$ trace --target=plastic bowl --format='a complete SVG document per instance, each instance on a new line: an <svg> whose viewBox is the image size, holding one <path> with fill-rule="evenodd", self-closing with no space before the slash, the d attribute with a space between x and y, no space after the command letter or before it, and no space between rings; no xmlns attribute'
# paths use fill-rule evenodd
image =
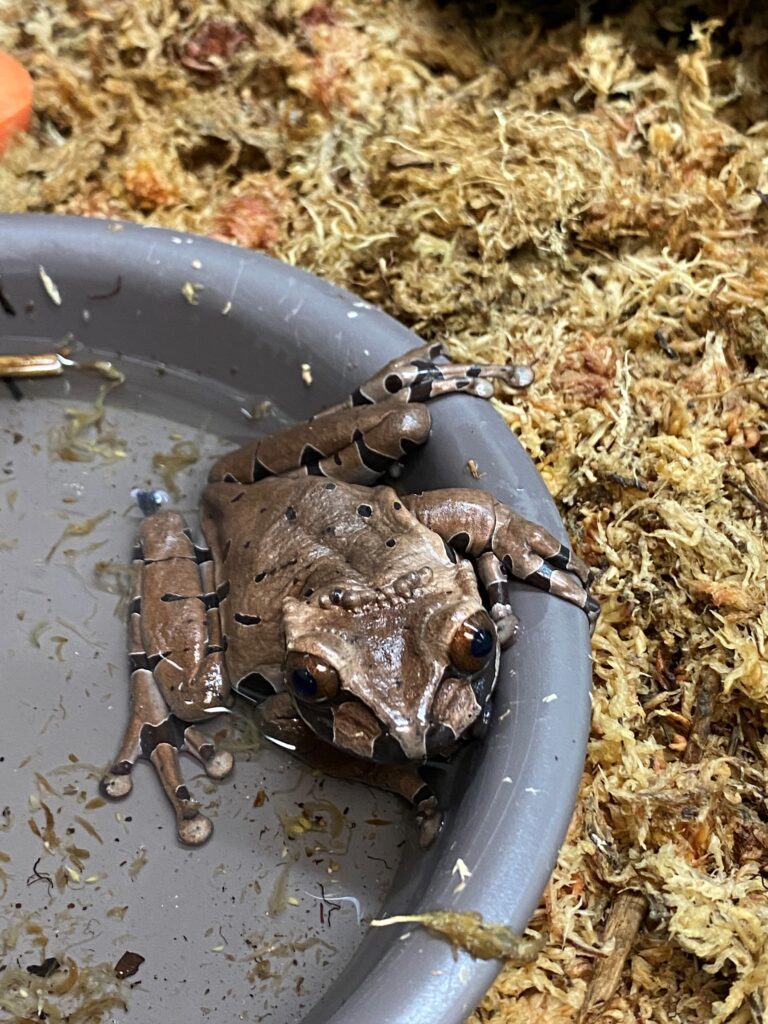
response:
<svg viewBox="0 0 768 1024"><path fill-rule="evenodd" d="M186 381L204 419L209 392L211 407L228 400L229 391L270 396L290 418L300 419L341 398L396 354L419 343L413 334L388 316L314 276L264 256L194 236L100 220L31 215L0 216L0 275L7 308L0 310L0 352L42 351L71 338L90 349L115 353L182 372L172 379ZM419 852L409 837L392 845L401 863L365 912L382 916L449 908L475 911L522 932L551 873L573 809L583 763L589 718L590 658L587 622L582 612L542 592L515 585L511 599L522 624L518 641L502 658L495 717L489 735L474 750L439 839L428 852ZM502 965L476 960L417 928L368 929L354 926L352 945L326 970L312 949L294 954L304 977L335 976L330 985L304 983L301 1009L286 1010L287 1018L311 1024L460 1024L480 1000ZM245 971L212 953L204 963L161 936L163 919L172 911L209 928L222 920L221 885L205 875L201 854L176 846L167 808L147 773L120 812L131 816L130 841L151 851L164 822L161 868L138 885L117 876L107 882L116 902L143 901L143 926L127 922L128 942L139 947L151 964L135 994L159 1017L200 1020L199 977L224 985L235 1005L220 1004L214 1019L234 1021L255 990ZM466 465L473 458L482 472L481 486L565 540L556 509L529 458L489 403L463 396L432 403L434 426L431 442L413 458L402 482L407 489L477 485ZM127 672L120 663L114 679L88 674L89 712L49 731L44 749L38 738L55 702L28 713L29 700L7 705L0 726L0 789L10 793L23 752L46 750L48 767L63 729L62 752L76 735L98 763L113 756L127 703ZM244 819L225 825L220 812L209 855L247 874L245 855L260 863L258 829ZM77 605L78 581L55 575L41 555L20 566L14 551L4 553L5 565L16 566L18 595L28 574L51 596ZM199 876L194 906L162 901L190 872ZM109 535L128 551L135 526L126 513L113 519ZM54 486L43 472L28 483L39 511ZM26 657L21 628L11 627L10 660ZM157 803L157 818L141 818L139 788ZM146 399L162 416L162 376ZM56 283L61 301L57 305L44 286L39 267ZM454 870L459 857L471 872L462 887ZM77 676L69 682L65 702L78 700ZM85 482L95 470L87 464L71 467ZM118 511L129 505L126 493L112 496ZM301 364L311 364L312 386L302 379ZM229 937L229 952L239 953L241 936ZM14 618L9 589L5 629ZM127 1019L146 1019L146 1011L135 1010ZM46 394L24 384L27 397ZM236 441L249 433L244 420ZM16 408L7 394L8 416Z"/></svg>

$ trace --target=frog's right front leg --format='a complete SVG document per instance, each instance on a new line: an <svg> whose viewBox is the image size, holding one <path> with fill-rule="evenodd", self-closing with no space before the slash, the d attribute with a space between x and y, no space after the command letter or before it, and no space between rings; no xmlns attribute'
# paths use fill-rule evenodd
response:
<svg viewBox="0 0 768 1024"><path fill-rule="evenodd" d="M102 778L102 791L111 798L126 797L132 788L132 769L140 756L150 760L175 811L179 838L188 845L199 845L210 836L213 827L189 793L180 772L178 752L183 750L197 759L211 778L224 778L234 767L230 752L217 752L212 741L191 723L228 709L223 703L229 695L218 612L219 598L213 586L212 562L192 542L181 515L163 510L143 520L135 563L136 594L131 607L130 629L131 653L131 713L121 746L111 770Z"/></svg>

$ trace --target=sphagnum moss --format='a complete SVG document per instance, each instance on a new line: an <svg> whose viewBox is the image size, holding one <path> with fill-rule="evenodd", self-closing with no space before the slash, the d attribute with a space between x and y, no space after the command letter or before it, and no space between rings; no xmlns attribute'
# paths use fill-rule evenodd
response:
<svg viewBox="0 0 768 1024"><path fill-rule="evenodd" d="M471 1021L498 1024L590 1020L738 1024L761 1020L768 996L768 897L762 876L768 855L766 792L768 432L768 109L766 98L768 22L757 5L704 2L692 22L689 4L585 7L577 20L548 21L533 9L501 4L442 5L406 0L228 0L181 5L171 0L102 3L4 0L0 44L25 62L37 81L34 129L0 163L0 209L122 217L206 234L269 252L355 290L428 337L447 340L456 358L533 363L538 379L526 396L498 391L498 408L532 455L562 511L578 551L601 571L597 587L604 609L594 639L594 724L579 802L566 844L532 923L548 942L534 963L507 967Z"/></svg>

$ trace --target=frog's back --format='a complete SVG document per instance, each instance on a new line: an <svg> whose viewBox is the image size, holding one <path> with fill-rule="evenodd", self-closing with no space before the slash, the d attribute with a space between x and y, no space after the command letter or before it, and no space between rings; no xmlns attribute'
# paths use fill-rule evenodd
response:
<svg viewBox="0 0 768 1024"><path fill-rule="evenodd" d="M216 565L216 583L229 591L222 608L222 626L230 641L228 662L233 681L261 665L281 663L284 646L281 617L283 597L290 596L307 600L330 587L356 585L381 587L414 568L436 564L445 565L449 560L443 541L415 518L389 486L370 487L333 482L321 476L300 478L270 477L253 484L221 482L207 485L203 496L202 525Z"/></svg>

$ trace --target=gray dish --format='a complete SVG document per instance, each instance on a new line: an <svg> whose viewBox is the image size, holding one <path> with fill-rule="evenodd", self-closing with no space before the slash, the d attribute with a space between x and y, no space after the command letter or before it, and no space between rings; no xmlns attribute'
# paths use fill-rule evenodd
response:
<svg viewBox="0 0 768 1024"><path fill-rule="evenodd" d="M80 381L23 384L26 403L3 396L4 461L18 454L16 518L1 501L3 534L16 531L18 547L2 553L4 576L0 607L11 634L3 684L4 712L0 721L0 802L16 808L18 821L0 841L14 869L8 895L53 928L58 896L23 884L36 853L23 824L33 771L48 772L76 748L99 765L111 758L123 724L128 679L120 655L122 626L99 601L83 561L75 574L60 551L46 563L47 539L61 534L62 494L77 489L79 517L100 513L108 501L113 512L88 540L105 539L103 556L126 558L135 525L126 488L133 471L141 484L149 472L145 454L170 444L152 430L206 427L198 436L205 455L225 437L240 442L252 429L238 411L246 396L267 396L287 418L301 419L348 392L390 358L418 342L406 328L345 291L266 257L196 237L104 221L42 216L0 216L0 276L16 316L0 309L0 352L47 350L70 337L89 350L122 355L129 388L109 398L120 430L139 433L145 456L114 469L94 463L49 463L41 443L24 459L24 443L12 446L8 426L27 415L27 429L41 431L61 416L64 404L94 397ZM299 1020L309 1024L458 1024L475 1008L501 964L476 961L417 928L367 929L358 925L348 901L335 914L331 963L321 942L272 965L272 972L302 976L301 999L264 996L243 956L245 927L252 898L254 928L264 922L255 892L241 888L259 869L270 886L285 840L276 826L261 844L252 798L265 779L286 778L287 802L310 798L306 780L270 750L240 761L234 781L224 781L210 800L220 803L213 840L201 851L184 851L175 842L170 814L146 772L127 802L92 812L111 856L146 846L149 866L137 879L107 863L104 879L74 897L100 919L101 939L74 924L71 936L92 959L108 960L127 947L147 956L124 1019L147 1020L147 1012L189 1022L203 1020L203 978L217 1019ZM368 917L448 908L475 911L523 931L555 863L574 806L588 732L590 671L588 627L583 613L541 592L515 586L512 601L522 624L520 638L502 659L495 722L485 743L471 751L454 781L454 802L439 840L429 852L419 852L397 802L347 788L324 790L354 805L347 816L362 815L340 871ZM405 487L476 486L466 462L475 459L486 490L565 539L555 507L529 459L494 409L477 399L457 397L433 403L434 435L404 475ZM28 644L27 630L36 610L19 626L15 614L23 603L46 602L52 620L89 615L88 638L109 634L95 660L92 639L74 639L63 647L66 675L51 646ZM332 936L305 887L278 926L291 935ZM202 464L185 476L181 504L189 510L206 469ZM139 900L142 908L109 930L106 908ZM315 878L302 858L300 886L331 882L327 852ZM54 303L40 280L41 265L60 290L61 304ZM393 824L366 832L364 822L372 814ZM169 913L180 920L175 943L165 931ZM471 872L462 888L454 868L459 857ZM301 363L311 364L312 386L302 380ZM95 796L94 779L85 776L78 785ZM169 367L165 378L151 371L157 365Z"/></svg>

